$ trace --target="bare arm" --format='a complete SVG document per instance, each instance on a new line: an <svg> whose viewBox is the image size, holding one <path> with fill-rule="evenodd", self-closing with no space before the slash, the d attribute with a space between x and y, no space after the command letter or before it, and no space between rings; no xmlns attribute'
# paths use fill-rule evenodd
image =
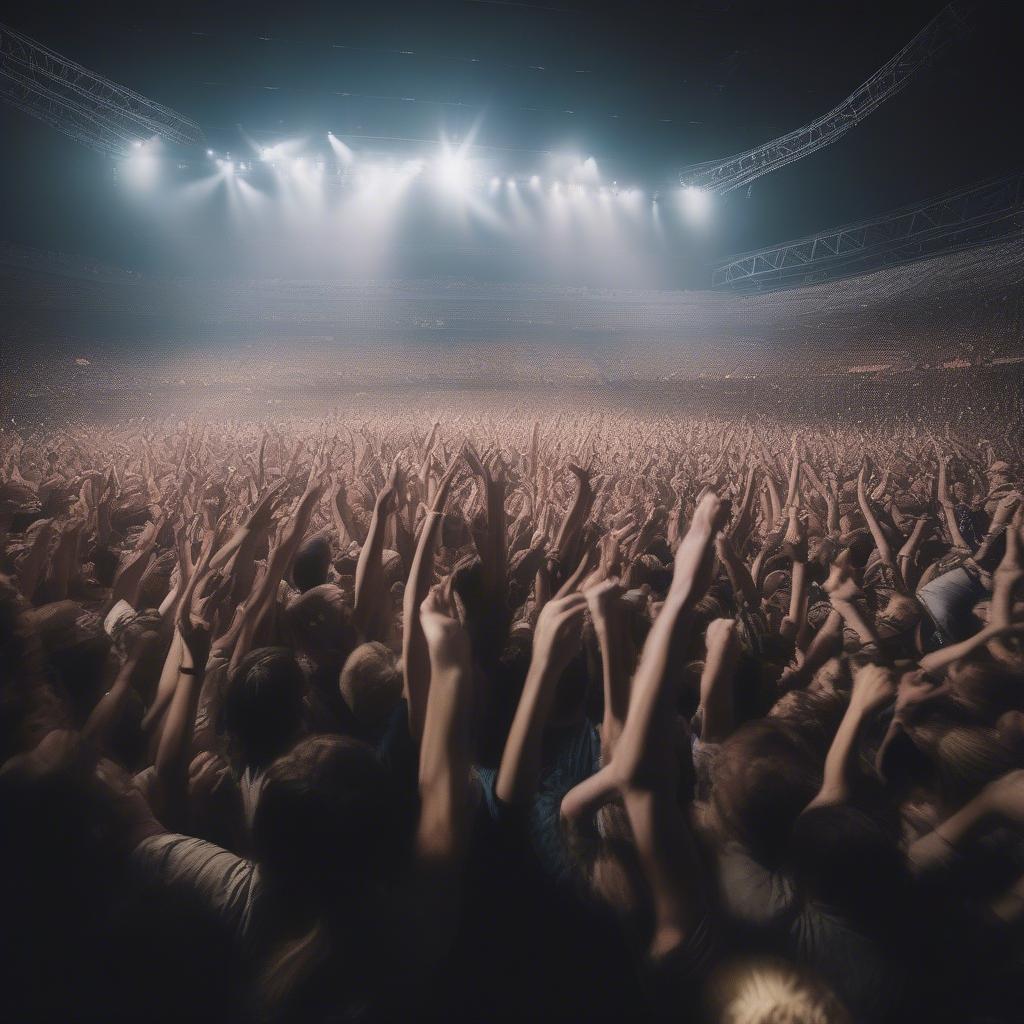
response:
<svg viewBox="0 0 1024 1024"><path fill-rule="evenodd" d="M441 588L434 588L420 608L420 617L429 653L431 677L419 761L420 810L415 843L424 960L429 964L445 954L456 929L460 894L460 869L466 854L470 822L471 729L473 696L468 635L456 618Z"/></svg>
<svg viewBox="0 0 1024 1024"><path fill-rule="evenodd" d="M405 694L408 705L410 732L417 741L422 735L430 676L429 654L418 611L430 590L434 568L434 552L444 509L458 463L456 459L447 471L441 481L431 506L426 512L403 597L403 635L402 656Z"/></svg>
<svg viewBox="0 0 1024 1024"><path fill-rule="evenodd" d="M368 639L373 639L383 596L384 582L382 556L386 529L390 515L397 511L402 483L400 468L396 459L392 466L388 482L377 498L366 540L360 552L356 568L354 621Z"/></svg>
<svg viewBox="0 0 1024 1024"><path fill-rule="evenodd" d="M542 738L559 678L579 642L579 629L586 606L586 598L577 592L549 601L540 613L535 630L533 655L525 684L506 742L496 782L495 794L506 804L525 803L532 798L540 778Z"/></svg>
<svg viewBox="0 0 1024 1024"><path fill-rule="evenodd" d="M895 688L889 670L873 665L861 667L855 674L850 702L834 738L825 761L823 780L820 791L810 803L807 809L826 805L844 803L849 795L849 776L859 733L869 714L895 695Z"/></svg>
<svg viewBox="0 0 1024 1024"><path fill-rule="evenodd" d="M606 579L589 588L585 593L601 655L604 705L601 735L602 750L606 761L611 757L627 716L631 689L631 678L634 658L633 647L627 632L620 600L624 588L617 580Z"/></svg>
<svg viewBox="0 0 1024 1024"><path fill-rule="evenodd" d="M716 619L709 624L706 635L707 652L700 683L700 701L703 714L701 729L701 740L710 743L721 743L732 733L734 726L734 711L733 678L739 651L735 619Z"/></svg>
<svg viewBox="0 0 1024 1024"><path fill-rule="evenodd" d="M97 702L82 729L82 738L101 748L105 745L121 717L127 700L132 690L133 680L138 670L140 662L158 640L158 636L154 631L142 634L123 663L109 691Z"/></svg>
<svg viewBox="0 0 1024 1024"><path fill-rule="evenodd" d="M192 605L198 585L205 577L213 550L214 537L212 531L207 537L200 560L184 592L179 608L176 626L182 641L182 653L177 682L157 749L155 769L165 810L170 818L183 816L187 798L188 765L191 757L192 737L202 682L210 649L212 625L193 616Z"/></svg>

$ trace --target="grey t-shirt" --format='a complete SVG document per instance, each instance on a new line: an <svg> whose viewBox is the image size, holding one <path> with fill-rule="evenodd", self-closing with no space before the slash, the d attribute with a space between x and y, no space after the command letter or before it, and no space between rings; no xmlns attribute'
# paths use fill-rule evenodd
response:
<svg viewBox="0 0 1024 1024"><path fill-rule="evenodd" d="M204 840L173 833L166 833L147 838L138 845L132 855L133 867L144 883L156 884L176 898L198 907L216 919L232 938L243 957L264 941L266 912L264 895L258 865Z"/></svg>

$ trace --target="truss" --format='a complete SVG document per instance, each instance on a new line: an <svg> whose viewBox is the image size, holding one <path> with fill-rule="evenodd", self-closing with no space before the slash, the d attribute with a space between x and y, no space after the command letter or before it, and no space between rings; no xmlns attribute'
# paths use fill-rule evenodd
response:
<svg viewBox="0 0 1024 1024"><path fill-rule="evenodd" d="M712 287L748 290L807 284L857 274L987 240L1024 227L1024 171L1016 173L868 220L766 249L733 256L712 270Z"/></svg>
<svg viewBox="0 0 1024 1024"><path fill-rule="evenodd" d="M0 24L0 98L84 144L109 155L123 156L134 144L157 135L167 142L188 145L202 143L203 133L199 126L183 115L106 79L67 59L26 36Z"/></svg>
<svg viewBox="0 0 1024 1024"><path fill-rule="evenodd" d="M723 160L710 161L685 168L680 175L681 184L721 193L746 185L758 178L814 153L837 140L904 87L909 80L952 42L965 34L969 29L976 4L975 0L953 0L900 51L840 104L816 120L781 137Z"/></svg>

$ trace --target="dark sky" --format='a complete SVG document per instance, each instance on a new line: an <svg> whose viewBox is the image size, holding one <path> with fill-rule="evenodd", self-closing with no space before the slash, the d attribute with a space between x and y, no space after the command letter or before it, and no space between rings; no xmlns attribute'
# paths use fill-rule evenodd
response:
<svg viewBox="0 0 1024 1024"><path fill-rule="evenodd" d="M871 74L942 8L940 1L798 3L715 0L693 3L509 3L492 0L383 0L355 3L190 3L155 5L39 1L4 7L0 18L86 66L195 118L217 148L238 147L239 125L257 140L324 130L388 138L436 140L442 131L457 137L479 122L476 142L501 148L511 172L529 172L536 151L570 147L595 155L603 169L652 189L670 182L679 167L765 141L824 112ZM735 192L717 221L704 258L768 244L869 215L1014 169L1024 164L1018 109L1024 96L1020 83L1021 4L982 3L973 35L952 47L900 94L834 146L755 183L750 196ZM129 262L149 244L143 231L112 208L105 160L5 106L0 111L5 157L0 163L4 201L0 217L0 238Z"/></svg>

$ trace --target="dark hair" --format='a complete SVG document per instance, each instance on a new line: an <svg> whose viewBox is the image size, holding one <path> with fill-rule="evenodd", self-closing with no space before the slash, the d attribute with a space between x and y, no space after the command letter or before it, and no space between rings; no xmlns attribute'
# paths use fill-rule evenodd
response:
<svg viewBox="0 0 1024 1024"><path fill-rule="evenodd" d="M379 975L386 958L387 931L383 926L380 897L408 865L413 830L391 776L371 747L357 740L333 735L307 738L269 767L253 824L256 855L267 883L306 925L306 931L293 935L272 953L261 980L262 1011L267 1019L310 1019L332 1006L331 1019L347 1019L340 1007L348 1000L362 1003L379 995L391 974Z"/></svg>
<svg viewBox="0 0 1024 1024"><path fill-rule="evenodd" d="M1021 709L1022 703L1018 676L997 663L975 660L958 662L947 674L954 701L976 720L987 724L992 723L1007 710Z"/></svg>
<svg viewBox="0 0 1024 1024"><path fill-rule="evenodd" d="M285 752L301 730L305 681L301 670L290 650L283 647L264 647L255 649L245 656L228 681L221 716L222 729L229 735L235 753L245 766L263 767Z"/></svg>
<svg viewBox="0 0 1024 1024"><path fill-rule="evenodd" d="M295 586L302 592L327 582L331 554L329 542L321 534L309 538L302 543L293 560L291 574Z"/></svg>
<svg viewBox="0 0 1024 1024"><path fill-rule="evenodd" d="M847 702L841 694L811 690L792 690L783 695L771 708L768 716L775 720L785 722L792 728L824 758L830 747L833 738L845 713Z"/></svg>
<svg viewBox="0 0 1024 1024"><path fill-rule="evenodd" d="M288 605L285 616L286 622L295 646L305 653L319 657L332 657L341 665L359 643L359 633L352 620L352 613L345 592L338 586L329 583L316 586L298 596Z"/></svg>
<svg viewBox="0 0 1024 1024"><path fill-rule="evenodd" d="M268 877L291 892L308 895L318 902L343 894L348 899L370 879L383 880L393 876L409 847L404 835L402 805L390 775L370 745L349 737L321 735L305 739L269 767L252 826L257 857Z"/></svg>
<svg viewBox="0 0 1024 1024"><path fill-rule="evenodd" d="M895 841L872 815L849 803L816 807L800 815L791 831L790 858L798 883L808 897L822 902L855 920L872 920L896 912L903 897L910 892L910 880L904 858Z"/></svg>
<svg viewBox="0 0 1024 1024"><path fill-rule="evenodd" d="M768 867L778 864L784 855L793 822L814 796L820 784L821 760L794 728L776 720L761 720L745 724L724 743L717 760L711 799L719 818L733 836L741 841L758 861Z"/></svg>

